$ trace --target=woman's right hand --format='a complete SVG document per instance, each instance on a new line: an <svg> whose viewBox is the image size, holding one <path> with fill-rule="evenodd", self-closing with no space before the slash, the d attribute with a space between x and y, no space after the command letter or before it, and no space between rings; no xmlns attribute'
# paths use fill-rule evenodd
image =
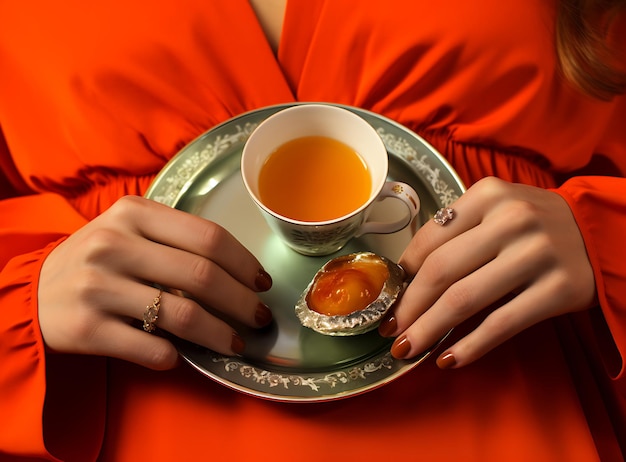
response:
<svg viewBox="0 0 626 462"><path fill-rule="evenodd" d="M49 350L56 352L101 355L124 359L154 369L168 369L176 365L178 356L175 346L164 337L146 332L135 326L160 292L152 284L175 290L162 292L157 327L162 330L226 355L241 354L244 348L243 340L224 319L230 319L252 327L261 327L271 322L271 312L259 299L257 292L268 290L273 282L257 259L225 229L207 220L140 197L128 196L119 200L108 210L59 244L45 260L40 277L38 293L39 322L44 341ZM176 295L180 291L187 296Z"/></svg>

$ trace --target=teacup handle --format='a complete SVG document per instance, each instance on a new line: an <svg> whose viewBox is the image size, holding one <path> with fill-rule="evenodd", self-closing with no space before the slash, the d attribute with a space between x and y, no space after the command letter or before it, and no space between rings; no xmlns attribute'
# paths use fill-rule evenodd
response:
<svg viewBox="0 0 626 462"><path fill-rule="evenodd" d="M407 206L407 213L404 217L392 222L372 222L366 221L361 226L355 237L370 233L381 234L389 234L400 230L409 225L418 213L420 209L420 200L418 195L413 188L405 183L389 181L384 184L383 188L377 197L376 202L388 198L393 198L401 200Z"/></svg>

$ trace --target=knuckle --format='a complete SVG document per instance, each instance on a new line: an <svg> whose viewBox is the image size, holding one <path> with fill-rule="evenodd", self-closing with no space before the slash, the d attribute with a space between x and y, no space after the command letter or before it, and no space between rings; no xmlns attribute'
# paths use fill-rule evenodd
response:
<svg viewBox="0 0 626 462"><path fill-rule="evenodd" d="M121 210L128 211L133 211L137 207L147 205L149 202L145 199L139 196L130 195L126 195L121 197L116 201L115 205L121 208Z"/></svg>
<svg viewBox="0 0 626 462"><path fill-rule="evenodd" d="M480 328L483 330L486 337L495 341L500 342L511 336L512 323L511 316L505 309L497 309L488 315L483 321Z"/></svg>
<svg viewBox="0 0 626 462"><path fill-rule="evenodd" d="M451 311L458 322L466 319L475 314L475 299L470 288L465 284L459 282L454 284L448 288L441 298L443 304Z"/></svg>
<svg viewBox="0 0 626 462"><path fill-rule="evenodd" d="M508 229L514 232L522 232L535 230L539 228L540 222L537 207L529 201L518 200L507 203L506 207L498 211L504 229Z"/></svg>
<svg viewBox="0 0 626 462"><path fill-rule="evenodd" d="M151 200L138 196L127 195L120 198L107 210L97 219L102 219L112 227L118 227L127 229L136 232L140 232L143 227L142 223L144 223L152 218L155 213L162 214L164 210L173 210L168 207Z"/></svg>
<svg viewBox="0 0 626 462"><path fill-rule="evenodd" d="M528 249L527 253L530 255L534 255L541 267L543 267L544 271L555 266L558 262L559 257L556 251L556 247L548 235L541 233L536 233L529 244L527 245Z"/></svg>
<svg viewBox="0 0 626 462"><path fill-rule="evenodd" d="M146 353L147 365L154 369L167 369L172 367L176 360L175 351L169 342L153 342L150 349Z"/></svg>
<svg viewBox="0 0 626 462"><path fill-rule="evenodd" d="M426 257L422 266L419 271L420 275L424 280L425 283L434 288L443 288L449 286L451 282L451 276L449 268L449 259L440 251L434 251Z"/></svg>
<svg viewBox="0 0 626 462"><path fill-rule="evenodd" d="M584 285L580 284L565 271L563 270L557 270L552 272L550 279L550 292L558 295L561 300L566 301L569 306L577 306L587 300L584 295L583 290Z"/></svg>
<svg viewBox="0 0 626 462"><path fill-rule="evenodd" d="M107 260L119 250L122 236L120 232L114 229L102 227L93 229L85 243L84 249L87 263L96 263L103 260Z"/></svg>
<svg viewBox="0 0 626 462"><path fill-rule="evenodd" d="M169 310L168 313L172 313L172 320L173 330L177 332L183 332L187 331L197 324L198 312L198 307L194 302L187 298L177 297L178 303Z"/></svg>
<svg viewBox="0 0 626 462"><path fill-rule="evenodd" d="M120 198L112 205L106 213L109 215L113 215L115 218L124 220L137 214L137 208L143 205L142 198L135 196L126 195Z"/></svg>
<svg viewBox="0 0 626 462"><path fill-rule="evenodd" d="M194 259L189 268L189 278L193 285L197 287L205 287L215 279L217 271L217 266L210 260L200 257Z"/></svg>
<svg viewBox="0 0 626 462"><path fill-rule="evenodd" d="M517 262L520 268L526 268L526 272L532 272L544 274L554 270L559 264L561 257L558 246L550 235L540 230L531 230L518 237L518 240L507 254Z"/></svg>
<svg viewBox="0 0 626 462"><path fill-rule="evenodd" d="M207 221L204 227L203 231L203 235L201 236L201 240L203 247L207 253L207 255L213 254L216 250L220 248L226 236L226 230L220 226L212 222Z"/></svg>
<svg viewBox="0 0 626 462"><path fill-rule="evenodd" d="M481 199L489 203L500 198L505 194L509 187L509 183L496 177L491 176L483 178L476 182L472 188L475 194L479 195Z"/></svg>
<svg viewBox="0 0 626 462"><path fill-rule="evenodd" d="M81 306L93 307L98 305L99 301L105 298L106 287L102 286L102 279L101 272L96 266L87 266L81 270L80 277L75 279L73 283L74 290Z"/></svg>

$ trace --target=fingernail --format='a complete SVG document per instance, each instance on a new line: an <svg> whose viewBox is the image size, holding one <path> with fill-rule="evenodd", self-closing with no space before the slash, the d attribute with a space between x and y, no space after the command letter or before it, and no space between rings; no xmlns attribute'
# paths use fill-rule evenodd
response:
<svg viewBox="0 0 626 462"><path fill-rule="evenodd" d="M259 303L256 310L255 315L255 321L257 325L261 327L268 325L272 321L273 317L272 313L269 308L265 304Z"/></svg>
<svg viewBox="0 0 626 462"><path fill-rule="evenodd" d="M245 349L245 343L243 339L235 332L233 332L232 337L231 345L231 349L234 353L238 355L242 355Z"/></svg>
<svg viewBox="0 0 626 462"><path fill-rule="evenodd" d="M456 364L456 360L453 354L448 352L449 353L444 353L438 357L437 361L436 362L437 366L441 369L448 369L454 367Z"/></svg>
<svg viewBox="0 0 626 462"><path fill-rule="evenodd" d="M397 320L393 314L390 314L383 318L378 328L379 334L385 337L391 337L396 332L397 328Z"/></svg>
<svg viewBox="0 0 626 462"><path fill-rule="evenodd" d="M411 349L410 343L408 339L405 335L400 336L393 344L391 348L391 352L392 356L398 359L404 359L409 353Z"/></svg>
<svg viewBox="0 0 626 462"><path fill-rule="evenodd" d="M258 272L255 279L255 285L258 291L264 292L270 289L272 285L272 279L270 275L262 268Z"/></svg>

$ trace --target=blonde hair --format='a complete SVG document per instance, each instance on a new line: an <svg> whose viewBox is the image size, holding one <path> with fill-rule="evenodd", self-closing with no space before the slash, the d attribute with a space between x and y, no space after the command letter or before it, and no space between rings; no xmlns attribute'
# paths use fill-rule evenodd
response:
<svg viewBox="0 0 626 462"><path fill-rule="evenodd" d="M626 10L626 0L562 0L557 13L556 30L556 47L560 68L566 79L588 95L603 100L609 100L616 95L626 93L626 66L624 62L618 62L617 49L611 48L611 28L617 15Z"/></svg>

